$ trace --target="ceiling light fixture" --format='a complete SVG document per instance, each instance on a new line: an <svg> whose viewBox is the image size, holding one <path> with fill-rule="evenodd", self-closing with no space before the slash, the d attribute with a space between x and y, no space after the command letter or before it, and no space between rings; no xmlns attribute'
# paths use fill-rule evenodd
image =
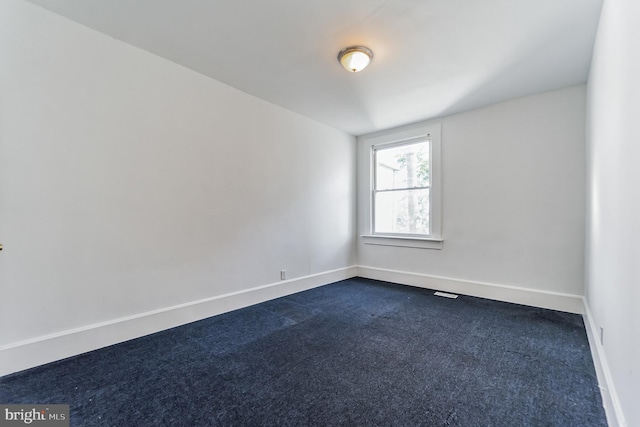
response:
<svg viewBox="0 0 640 427"><path fill-rule="evenodd" d="M373 57L373 53L369 48L362 46L351 46L341 50L338 55L338 60L345 69L350 72L359 72L368 66Z"/></svg>

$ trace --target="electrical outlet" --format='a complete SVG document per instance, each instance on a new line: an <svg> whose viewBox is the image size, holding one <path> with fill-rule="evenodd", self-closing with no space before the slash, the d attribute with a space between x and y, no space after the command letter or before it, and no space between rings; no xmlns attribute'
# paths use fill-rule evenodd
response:
<svg viewBox="0 0 640 427"><path fill-rule="evenodd" d="M280 275L280 279L282 280L286 280L286 270L281 270Z"/></svg>
<svg viewBox="0 0 640 427"><path fill-rule="evenodd" d="M600 328L600 344L603 345L604 334L604 330L602 326Z"/></svg>

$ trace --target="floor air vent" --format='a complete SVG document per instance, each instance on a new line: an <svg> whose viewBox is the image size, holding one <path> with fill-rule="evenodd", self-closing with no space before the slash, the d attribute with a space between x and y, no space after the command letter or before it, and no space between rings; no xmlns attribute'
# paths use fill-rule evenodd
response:
<svg viewBox="0 0 640 427"><path fill-rule="evenodd" d="M459 296L458 295L449 293L441 292L438 291L434 293L434 295L448 298L455 299Z"/></svg>

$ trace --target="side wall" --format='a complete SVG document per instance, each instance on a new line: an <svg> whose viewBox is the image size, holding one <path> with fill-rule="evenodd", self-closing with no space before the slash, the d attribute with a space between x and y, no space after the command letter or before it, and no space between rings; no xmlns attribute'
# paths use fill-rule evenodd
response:
<svg viewBox="0 0 640 427"><path fill-rule="evenodd" d="M69 21L21 0L0 1L0 237L5 249L0 254L0 375L309 287L355 275L355 138L346 134L243 93L194 72ZM280 271L285 269L288 281L280 282Z"/></svg>
<svg viewBox="0 0 640 427"><path fill-rule="evenodd" d="M585 115L585 86L577 86L521 98L441 119L443 203L442 212L443 249L439 250L370 245L358 240L359 273L368 277L575 312L582 312L584 261L585 148L584 143ZM369 190L361 187L358 204L360 235L370 233L364 227L369 213ZM359 152L359 183L367 180L369 156L361 141Z"/></svg>
<svg viewBox="0 0 640 427"><path fill-rule="evenodd" d="M587 167L587 183L588 196L587 211L586 297L590 331L596 342L594 357L599 358L599 375L605 389L605 404L611 426L640 426L640 312L638 305L640 298L640 62L638 17L640 17L640 3L635 0L606 0L603 7L588 85ZM600 327L604 333L600 344Z"/></svg>

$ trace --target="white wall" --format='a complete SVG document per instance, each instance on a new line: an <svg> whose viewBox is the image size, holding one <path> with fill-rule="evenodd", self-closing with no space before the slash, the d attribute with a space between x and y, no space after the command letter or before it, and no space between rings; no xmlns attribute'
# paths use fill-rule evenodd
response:
<svg viewBox="0 0 640 427"><path fill-rule="evenodd" d="M20 0L3 0L0 4L0 238L5 248L0 255L0 352L94 325L278 282L281 269L286 269L288 278L300 278L355 265L355 141L353 137L243 93L177 65L86 28ZM126 337L115 333L106 340L117 341Z"/></svg>
<svg viewBox="0 0 640 427"><path fill-rule="evenodd" d="M439 250L367 245L359 237L358 246L359 265L465 282L455 290L506 300L514 300L506 294L512 289L494 288L489 293L477 291L479 286L489 289L493 284L548 293L551 307L564 309L553 302L559 296L552 293L569 294L576 311L581 311L584 273L584 251L585 155L584 138L585 116L585 86L576 86L556 91L520 98L442 119L443 248ZM368 214L369 192L365 189L359 193L359 234L366 234L370 231L363 228ZM359 181L365 181L367 172L368 151L359 150ZM424 284L430 287L454 282L427 280ZM385 278L396 281L400 276L386 274ZM518 297L514 301L528 303Z"/></svg>
<svg viewBox="0 0 640 427"><path fill-rule="evenodd" d="M640 4L637 0L606 0L603 7L588 85L588 110L587 145L588 172L587 185L588 192L586 300L591 312L592 327L598 333L601 326L604 330L604 346L598 346L612 398L609 414L615 414L617 424L632 426L640 426L640 312L638 305L640 298L640 48L640 27L638 23Z"/></svg>

